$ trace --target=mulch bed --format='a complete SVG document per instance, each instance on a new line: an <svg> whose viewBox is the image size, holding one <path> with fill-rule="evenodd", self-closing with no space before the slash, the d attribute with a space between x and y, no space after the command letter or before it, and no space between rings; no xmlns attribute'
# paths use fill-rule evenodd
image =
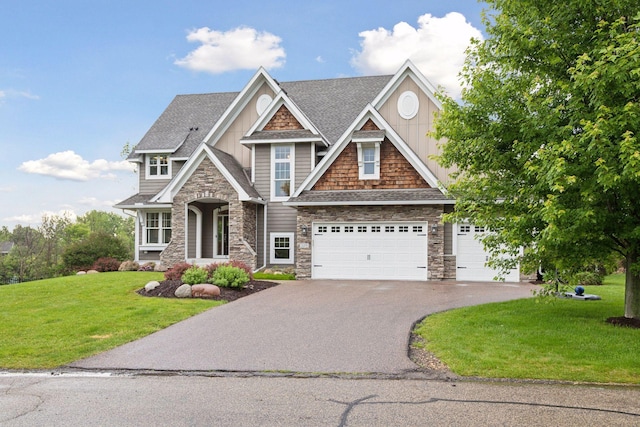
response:
<svg viewBox="0 0 640 427"><path fill-rule="evenodd" d="M619 317L611 317L607 319L607 322L616 326L619 326L635 328L640 328L640 319L633 318Z"/></svg>
<svg viewBox="0 0 640 427"><path fill-rule="evenodd" d="M220 287L220 296L216 297L199 297L200 299L223 300L230 302L255 293L278 285L278 283L266 281L256 281L254 280L247 283L245 287L240 289ZM147 292L143 287L136 292L140 295L151 297L156 297L175 298L175 290L184 283L179 280L166 280L160 282L160 286L151 291Z"/></svg>

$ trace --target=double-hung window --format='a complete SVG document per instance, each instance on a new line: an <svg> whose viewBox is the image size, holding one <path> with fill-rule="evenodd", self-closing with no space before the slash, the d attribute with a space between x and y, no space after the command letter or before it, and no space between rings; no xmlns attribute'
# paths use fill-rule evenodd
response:
<svg viewBox="0 0 640 427"><path fill-rule="evenodd" d="M271 174L272 178L271 183L271 199L275 201L280 201L287 200L292 193L293 189L294 163L294 152L293 145L273 145L271 149Z"/></svg>
<svg viewBox="0 0 640 427"><path fill-rule="evenodd" d="M168 155L164 154L151 154L147 156L146 174L148 179L166 179L170 178L170 161Z"/></svg>
<svg viewBox="0 0 640 427"><path fill-rule="evenodd" d="M359 179L363 180L374 179L380 179L380 142L375 142L371 143L357 142L358 165L359 175Z"/></svg>
<svg viewBox="0 0 640 427"><path fill-rule="evenodd" d="M294 233L270 233L271 247L270 263L275 265L280 264L293 264L294 260Z"/></svg>
<svg viewBox="0 0 640 427"><path fill-rule="evenodd" d="M149 245L156 244L168 244L171 239L171 212L149 212L146 214L145 231L145 243Z"/></svg>

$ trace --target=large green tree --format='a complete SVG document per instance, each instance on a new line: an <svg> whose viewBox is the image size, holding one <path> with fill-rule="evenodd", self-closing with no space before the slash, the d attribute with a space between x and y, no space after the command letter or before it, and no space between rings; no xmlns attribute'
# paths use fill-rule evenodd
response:
<svg viewBox="0 0 640 427"><path fill-rule="evenodd" d="M469 51L462 76L466 85L461 100L443 99L444 109L436 123L436 136L444 141L440 162L447 167L457 166L456 182L449 188L459 201L451 220L470 220L496 231L483 241L493 252L494 265L508 265L504 253L518 254L519 247L528 248L519 259L530 268L541 262L549 262L563 270L607 257L614 251L624 258L627 272L624 316L640 319L640 142L637 138L640 131L640 18L637 0L489 0L490 11L485 13L487 40L475 42Z"/></svg>

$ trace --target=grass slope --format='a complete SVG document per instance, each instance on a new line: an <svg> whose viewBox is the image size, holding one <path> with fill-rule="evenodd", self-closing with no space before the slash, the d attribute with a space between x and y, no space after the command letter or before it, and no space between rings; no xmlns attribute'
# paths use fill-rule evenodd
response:
<svg viewBox="0 0 640 427"><path fill-rule="evenodd" d="M607 278L604 286L586 288L586 292L602 296L602 301L582 301L565 299L541 300L533 298L458 309L427 317L415 331L425 339L427 348L459 375L496 378L539 379L640 384L640 329L617 327L606 323L606 318L623 315L624 309L624 276L615 275Z"/></svg>
<svg viewBox="0 0 640 427"><path fill-rule="evenodd" d="M63 277L0 287L0 368L17 369L52 368L110 349L149 334L222 303L217 301L194 299L144 298L134 292L151 280L163 280L163 274L148 272L114 272L90 275Z"/></svg>

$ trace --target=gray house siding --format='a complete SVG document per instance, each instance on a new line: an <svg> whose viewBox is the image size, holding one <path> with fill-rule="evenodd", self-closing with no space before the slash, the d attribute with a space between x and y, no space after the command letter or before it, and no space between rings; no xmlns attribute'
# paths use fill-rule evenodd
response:
<svg viewBox="0 0 640 427"><path fill-rule="evenodd" d="M297 215L295 208L283 206L282 202L273 202L269 201L267 205L268 215L267 221L266 246L266 258L264 253L260 259L266 259L266 264L270 266L270 233L296 233ZM256 189L266 200L270 200L271 182L271 146L268 144L256 145L255 160L255 181ZM308 143L294 144L295 171L294 184L296 189L304 180L310 172L312 167L311 150L311 145ZM260 243L259 248L264 251L264 229L259 234Z"/></svg>

